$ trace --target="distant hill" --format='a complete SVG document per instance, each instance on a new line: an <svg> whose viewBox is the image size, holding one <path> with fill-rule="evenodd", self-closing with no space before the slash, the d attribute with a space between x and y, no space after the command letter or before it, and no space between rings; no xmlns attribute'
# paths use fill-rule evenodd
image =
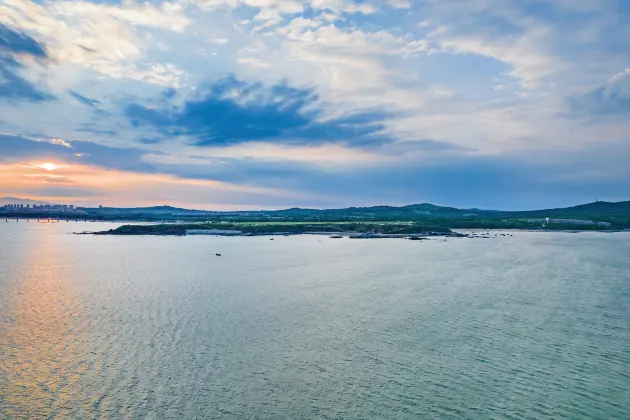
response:
<svg viewBox="0 0 630 420"><path fill-rule="evenodd" d="M524 211L498 212L501 214L508 215L511 217L596 217L601 217L605 216L610 217L618 216L625 217L630 216L630 201L616 202L607 202L599 201L591 203L565 208L559 208L542 210Z"/></svg>
<svg viewBox="0 0 630 420"><path fill-rule="evenodd" d="M262 211L245 211L239 212L253 215L260 214L265 214L270 216L296 218L307 217L334 219L334 218L365 219L400 219L449 218L504 217L512 218L519 217L569 217L630 216L630 201L616 203L606 202L596 202L572 207L529 211L509 211L474 209L461 209L436 205L428 203L415 204L398 207L389 206L354 207L335 209L322 209L292 208L280 210ZM101 211L109 211L129 213L165 213L198 211L165 206L141 208L103 209Z"/></svg>
<svg viewBox="0 0 630 420"><path fill-rule="evenodd" d="M572 207L529 211L506 211L471 209L461 209L425 203L396 207L390 206L354 207L338 209L312 209L294 208L271 211L245 211L209 212L179 208L165 205L149 207L129 208L117 208L111 207L83 209L92 220L168 221L211 221L232 222L236 221L263 222L299 222L328 223L337 222L360 223L387 223L410 222L429 228L439 228L457 229L478 228L499 229L503 228L522 229L541 228L545 218L554 219L553 229L575 229L576 223L582 229L597 229L605 226L609 229L630 229L630 201L616 203L606 202L596 202ZM13 204L32 204L37 202L10 198ZM194 213L187 215L182 215L178 213Z"/></svg>
<svg viewBox="0 0 630 420"><path fill-rule="evenodd" d="M398 207L390 206L354 207L336 209L322 209L292 208L280 210L264 211L256 211L224 212L226 217L235 213L239 213L253 217L268 217L280 219L329 220L345 220L349 221L358 220L399 220L452 219L507 218L511 219L520 218L583 218L587 219L608 218L630 218L630 201L618 202L605 202L600 201L571 207L526 211L509 211L474 209L461 209L436 205L428 203L415 204ZM84 209L90 214L115 215L125 216L138 215L170 216L174 213L197 212L203 212L202 210L186 209L165 205L148 207L128 208L105 207ZM37 201L12 197L4 197L0 199L0 204L52 204Z"/></svg>
<svg viewBox="0 0 630 420"><path fill-rule="evenodd" d="M0 206L3 206L7 204L12 204L35 205L52 205L57 203L52 203L41 201L27 199L23 199L15 197L0 197Z"/></svg>
<svg viewBox="0 0 630 420"><path fill-rule="evenodd" d="M427 203L409 205L400 207L388 206L354 207L339 209L304 209L296 208L274 211L263 212L271 217L286 218L292 218L356 220L414 220L437 219L487 219L507 218L511 219L520 218L564 218L575 219L582 218L586 219L611 218L630 218L630 201L616 203L606 202L597 202L565 208L548 209L531 211L507 211L472 209L461 209L450 207L439 206Z"/></svg>
<svg viewBox="0 0 630 420"><path fill-rule="evenodd" d="M472 212L469 210L464 210L448 207L439 206L427 203L410 205L400 207L388 206L354 207L338 209L306 209L294 208L290 209L265 212L268 214L283 216L309 216L332 217L376 217L386 217L391 218L399 215L407 217L438 216L459 216Z"/></svg>

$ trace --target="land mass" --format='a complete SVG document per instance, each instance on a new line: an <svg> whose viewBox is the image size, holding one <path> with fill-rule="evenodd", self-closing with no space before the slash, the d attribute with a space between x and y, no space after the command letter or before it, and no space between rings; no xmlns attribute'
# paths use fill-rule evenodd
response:
<svg viewBox="0 0 630 420"><path fill-rule="evenodd" d="M331 232L345 232L383 234L423 234L427 232L450 232L455 229L525 229L570 230L630 230L630 201L618 202L598 202L573 207L526 211L505 211L474 209L461 209L424 203L398 207L389 206L357 207L338 209L308 209L296 208L266 211L239 211L225 212L192 210L166 206L138 208L78 208L72 213L47 212L46 217L82 220L161 223L143 227L130 227L128 231L122 229L114 234L131 234L124 232L136 232L140 234L179 232L186 230L232 230L245 234L290 233ZM44 217L28 212L21 212L17 209L0 214L6 217Z"/></svg>
<svg viewBox="0 0 630 420"><path fill-rule="evenodd" d="M116 229L93 233L99 235L169 235L173 236L192 235L249 236L316 234L325 234L334 237L348 236L352 238L392 238L405 237L415 239L419 239L430 236L466 236L452 231L450 229L437 226L431 227L414 223L373 223L368 222L348 223L329 223L325 222L313 223L292 222L287 223L279 222L274 223L237 222L233 223L212 223L178 224L128 225L124 225Z"/></svg>

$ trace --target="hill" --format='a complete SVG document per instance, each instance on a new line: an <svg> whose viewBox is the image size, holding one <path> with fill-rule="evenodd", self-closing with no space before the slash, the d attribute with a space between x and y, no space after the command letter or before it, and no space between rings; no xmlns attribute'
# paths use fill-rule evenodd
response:
<svg viewBox="0 0 630 420"><path fill-rule="evenodd" d="M569 216L574 217L622 216L630 216L630 201L616 202L607 202L600 201L591 203L565 208L559 208L542 210L528 211L502 212L498 213L522 217L565 217Z"/></svg>
<svg viewBox="0 0 630 420"><path fill-rule="evenodd" d="M0 197L0 206L3 206L7 204L11 204L34 205L52 205L57 203L53 203L41 201L27 199L23 199L15 197Z"/></svg>
<svg viewBox="0 0 630 420"><path fill-rule="evenodd" d="M425 228L436 227L451 229L483 228L490 229L540 229L544 224L547 229L586 229L630 229L630 201L616 202L596 202L571 207L529 211L506 211L471 209L462 209L440 206L428 203L416 204L399 207L391 206L354 207L338 209L310 209L294 208L271 211L254 211L208 212L178 208L166 205L150 207L132 208L91 208L83 209L89 218L95 220L171 221L205 222L308 223L316 222L373 223L394 223L405 222L421 225Z"/></svg>

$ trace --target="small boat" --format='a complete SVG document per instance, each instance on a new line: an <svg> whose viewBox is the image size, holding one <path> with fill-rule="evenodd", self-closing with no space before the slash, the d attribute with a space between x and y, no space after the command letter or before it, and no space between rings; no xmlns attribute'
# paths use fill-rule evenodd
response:
<svg viewBox="0 0 630 420"><path fill-rule="evenodd" d="M214 254L219 257L220 257L223 255L219 253Z"/></svg>

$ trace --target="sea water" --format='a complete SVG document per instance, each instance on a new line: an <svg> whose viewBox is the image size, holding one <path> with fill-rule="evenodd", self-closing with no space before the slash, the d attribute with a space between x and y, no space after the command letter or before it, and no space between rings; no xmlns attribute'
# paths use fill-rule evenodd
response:
<svg viewBox="0 0 630 420"><path fill-rule="evenodd" d="M99 223L49 223L2 221L0 228L0 419L559 419L630 419L630 234L517 232L488 239L436 239L427 241L330 239L324 236L264 237L133 237L72 235L74 231L110 229L118 225Z"/></svg>

